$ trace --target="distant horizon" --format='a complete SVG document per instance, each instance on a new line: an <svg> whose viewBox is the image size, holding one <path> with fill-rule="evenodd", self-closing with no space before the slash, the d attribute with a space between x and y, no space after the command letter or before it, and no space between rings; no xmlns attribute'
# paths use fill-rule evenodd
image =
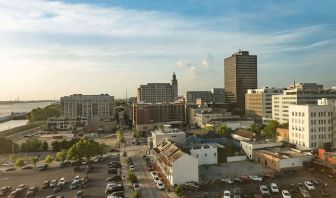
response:
<svg viewBox="0 0 336 198"><path fill-rule="evenodd" d="M294 81L301 82L315 82L328 87L336 86L335 72L336 50L336 3L326 0L322 3L302 0L290 1L292 0L275 1L263 0L257 2L241 0L230 1L210 0L206 1L194 0L173 0L163 3L151 0L136 1L106 0L97 1L87 0L59 0L55 1L41 0L29 1L22 0L0 1L0 63L1 67L0 88L0 100L14 100L19 97L23 100L36 100L40 99L57 100L62 96L74 93L93 94L107 93L118 98L125 98L126 88L129 96L136 95L137 86L151 82L170 82L172 73L176 73L179 86L179 95L189 90L209 90L214 87L224 88L224 59L241 49L258 56L258 87L284 87Z"/></svg>

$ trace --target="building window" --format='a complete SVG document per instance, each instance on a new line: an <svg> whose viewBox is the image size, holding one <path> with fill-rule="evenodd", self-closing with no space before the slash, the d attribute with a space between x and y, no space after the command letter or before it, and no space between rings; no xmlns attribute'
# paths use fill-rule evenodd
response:
<svg viewBox="0 0 336 198"><path fill-rule="evenodd" d="M218 156L217 155L217 153L214 153L214 157Z"/></svg>
<svg viewBox="0 0 336 198"><path fill-rule="evenodd" d="M199 158L199 156L200 155L196 154L196 158Z"/></svg>
<svg viewBox="0 0 336 198"><path fill-rule="evenodd" d="M207 153L205 153L205 157L207 157Z"/></svg>

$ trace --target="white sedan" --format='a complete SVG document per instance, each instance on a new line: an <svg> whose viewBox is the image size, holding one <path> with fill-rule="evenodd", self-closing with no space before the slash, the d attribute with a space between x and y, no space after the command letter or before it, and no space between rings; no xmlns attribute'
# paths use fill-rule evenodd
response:
<svg viewBox="0 0 336 198"><path fill-rule="evenodd" d="M156 183L161 182L160 178L156 176L153 178L155 184L158 184Z"/></svg>
<svg viewBox="0 0 336 198"><path fill-rule="evenodd" d="M309 181L305 181L304 184L308 190L315 190L315 188L313 184L314 183L312 183Z"/></svg>
<svg viewBox="0 0 336 198"><path fill-rule="evenodd" d="M270 186L272 193L279 193L279 189L275 183L271 183Z"/></svg>
<svg viewBox="0 0 336 198"><path fill-rule="evenodd" d="M249 176L251 180L256 181L262 181L262 177L260 177L256 175L252 176Z"/></svg>
<svg viewBox="0 0 336 198"><path fill-rule="evenodd" d="M163 183L160 181L159 180L156 184L158 189L160 190L164 190L164 188L165 188Z"/></svg>
<svg viewBox="0 0 336 198"><path fill-rule="evenodd" d="M265 185L261 185L260 187L260 191L263 196L269 196L270 194L270 193L267 186Z"/></svg>
<svg viewBox="0 0 336 198"><path fill-rule="evenodd" d="M222 198L231 198L231 192L229 191L224 191L224 197Z"/></svg>
<svg viewBox="0 0 336 198"><path fill-rule="evenodd" d="M291 198L291 195L288 190L282 190L282 197L285 198Z"/></svg>
<svg viewBox="0 0 336 198"><path fill-rule="evenodd" d="M158 176L158 173L156 171L152 171L151 174L153 178Z"/></svg>
<svg viewBox="0 0 336 198"><path fill-rule="evenodd" d="M64 186L66 183L66 181L64 177L63 177L59 180L58 185Z"/></svg>

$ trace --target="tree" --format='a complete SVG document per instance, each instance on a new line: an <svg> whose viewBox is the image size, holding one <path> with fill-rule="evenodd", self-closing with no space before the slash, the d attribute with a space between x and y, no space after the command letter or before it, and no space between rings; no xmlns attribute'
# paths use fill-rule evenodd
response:
<svg viewBox="0 0 336 198"><path fill-rule="evenodd" d="M13 154L12 153L9 157L9 160L13 162L15 162L17 158L17 156Z"/></svg>
<svg viewBox="0 0 336 198"><path fill-rule="evenodd" d="M15 164L15 166L19 167L21 169L25 164L24 160L20 158L21 159L16 159Z"/></svg>
<svg viewBox="0 0 336 198"><path fill-rule="evenodd" d="M108 146L107 145L103 143L104 144L99 144L98 147L98 154L102 156L104 154L107 152Z"/></svg>
<svg viewBox="0 0 336 198"><path fill-rule="evenodd" d="M278 126L279 128L288 129L289 128L289 124L287 121L286 123L280 124Z"/></svg>
<svg viewBox="0 0 336 198"><path fill-rule="evenodd" d="M48 143L45 141L43 141L41 147L42 152L43 151L47 151L48 149Z"/></svg>
<svg viewBox="0 0 336 198"><path fill-rule="evenodd" d="M174 190L175 194L179 196L180 198L182 195L182 186L180 185L178 185L174 187Z"/></svg>
<svg viewBox="0 0 336 198"><path fill-rule="evenodd" d="M67 151L65 150L60 151L62 152L57 152L56 157L56 159L62 162L63 163L66 159L67 155Z"/></svg>
<svg viewBox="0 0 336 198"><path fill-rule="evenodd" d="M257 136L261 135L262 130L262 126L258 124L252 124L249 129L250 131L254 132Z"/></svg>
<svg viewBox="0 0 336 198"><path fill-rule="evenodd" d="M61 144L57 141L53 141L51 144L52 148L52 151L55 152L59 152L61 150L60 145Z"/></svg>
<svg viewBox="0 0 336 198"><path fill-rule="evenodd" d="M49 155L47 155L44 160L44 161L46 164L50 164L53 160L53 158Z"/></svg>
<svg viewBox="0 0 336 198"><path fill-rule="evenodd" d="M125 142L124 133L120 130L118 130L117 133L117 139L119 144Z"/></svg>
<svg viewBox="0 0 336 198"><path fill-rule="evenodd" d="M132 172L130 172L132 171L128 172L128 175L127 180L132 183L134 183L138 180L137 179L136 175Z"/></svg>
<svg viewBox="0 0 336 198"><path fill-rule="evenodd" d="M32 159L31 157L31 162L32 162L35 168L36 168L36 165L39 160L38 157L33 157Z"/></svg>
<svg viewBox="0 0 336 198"><path fill-rule="evenodd" d="M279 124L277 121L273 120L272 120L268 123L267 127L265 127L264 131L264 135L268 138L272 138L276 136L276 128L278 128Z"/></svg>
<svg viewBox="0 0 336 198"><path fill-rule="evenodd" d="M13 147L15 152L16 149L17 147L17 144L14 144L13 141L4 137L0 137L0 154L11 153L13 152Z"/></svg>
<svg viewBox="0 0 336 198"><path fill-rule="evenodd" d="M142 196L140 192L138 191L136 191L132 193L132 198L142 198Z"/></svg>
<svg viewBox="0 0 336 198"><path fill-rule="evenodd" d="M61 104L59 103L55 103L43 108L38 108L34 109L30 112L27 115L28 120L29 118L29 122L42 121L44 121L48 119L49 117L60 116L61 112Z"/></svg>
<svg viewBox="0 0 336 198"><path fill-rule="evenodd" d="M25 142L21 144L21 151L24 152L36 152L41 151L42 146L42 142L35 137L33 138L31 138L25 141Z"/></svg>
<svg viewBox="0 0 336 198"><path fill-rule="evenodd" d="M223 137L230 137L232 132L232 129L228 127L226 126L228 125L223 124L225 125L221 125L216 128L215 132L219 135Z"/></svg>

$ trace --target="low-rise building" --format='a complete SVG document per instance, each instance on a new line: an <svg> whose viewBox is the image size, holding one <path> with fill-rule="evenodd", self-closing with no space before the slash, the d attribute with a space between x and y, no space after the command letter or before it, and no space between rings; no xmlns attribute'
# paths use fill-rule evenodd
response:
<svg viewBox="0 0 336 198"><path fill-rule="evenodd" d="M255 149L253 153L253 157L254 161L278 171L283 171L301 168L302 167L304 162L311 161L315 158L314 157L310 152L302 152L298 150L290 148L276 147L266 147L268 148L256 149Z"/></svg>
<svg viewBox="0 0 336 198"><path fill-rule="evenodd" d="M189 145L190 152L192 157L198 159L198 164L201 165L207 165L221 163L226 162L226 156L224 146L221 145L216 143L205 143L203 144L195 144Z"/></svg>
<svg viewBox="0 0 336 198"><path fill-rule="evenodd" d="M148 139L148 145L149 149L156 148L163 140L167 139L176 143L184 145L185 143L186 145L186 133L177 129L174 129L170 126L172 125L162 125L164 126L160 129L155 130L151 132L151 136Z"/></svg>
<svg viewBox="0 0 336 198"><path fill-rule="evenodd" d="M51 130L71 130L78 126L84 126L88 124L88 119L86 118L74 118L56 117L51 117L50 119L49 117L46 123L46 129Z"/></svg>
<svg viewBox="0 0 336 198"><path fill-rule="evenodd" d="M213 120L207 123L206 122L206 127L211 127L215 128L222 125L226 125L227 127L232 129L233 130L237 130L235 129L242 128L247 129L251 127L255 122L253 120L249 119L240 119L239 116L237 117L238 116L234 117L234 116L231 118L229 118L217 120Z"/></svg>
<svg viewBox="0 0 336 198"><path fill-rule="evenodd" d="M277 136L277 140L280 141L284 141L288 142L289 140L289 129L281 128L277 128L276 130Z"/></svg>
<svg viewBox="0 0 336 198"><path fill-rule="evenodd" d="M231 135L232 138L240 141L253 141L251 140L255 139L256 134L249 130L241 128L239 128L235 130Z"/></svg>
<svg viewBox="0 0 336 198"><path fill-rule="evenodd" d="M253 154L254 150L259 149L270 147L281 146L283 145L283 142L276 142L269 140L258 140L256 141L242 141L240 142L242 150L243 150L249 159L254 159L254 155Z"/></svg>
<svg viewBox="0 0 336 198"><path fill-rule="evenodd" d="M188 149L184 148L179 145L168 140L163 140L157 147L152 150L156 163L169 182L172 186L186 183L187 182L199 182L198 160L190 155Z"/></svg>

